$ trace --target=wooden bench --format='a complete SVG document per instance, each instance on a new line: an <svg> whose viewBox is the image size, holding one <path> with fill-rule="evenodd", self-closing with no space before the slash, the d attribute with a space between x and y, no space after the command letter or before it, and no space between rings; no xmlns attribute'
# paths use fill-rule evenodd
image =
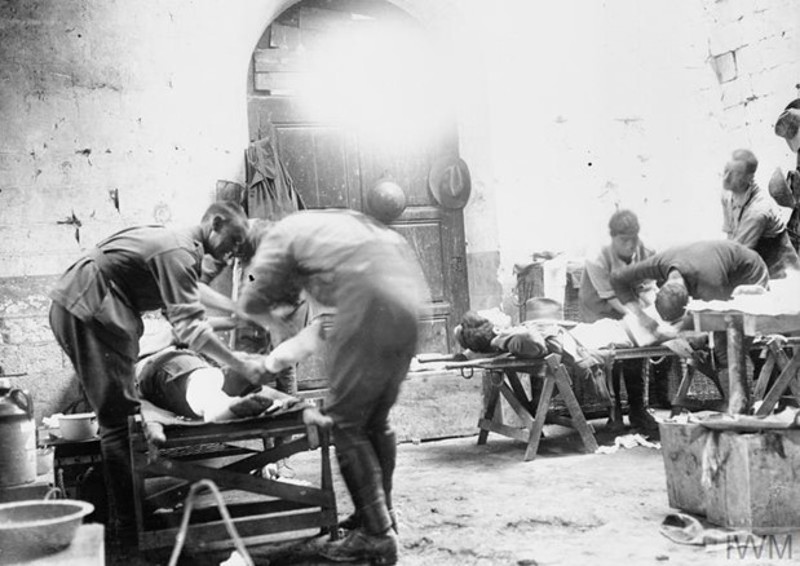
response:
<svg viewBox="0 0 800 566"><path fill-rule="evenodd" d="M156 448L146 440L143 418L139 415L129 418L130 450L133 467L135 505L139 548L146 549L173 546L182 518L182 509L175 509L174 504L183 500L192 483L205 479L213 481L226 494L226 505L240 536L246 540L276 533L287 533L311 529L322 529L336 536L337 513L331 471L329 434L314 427L309 429L303 424L301 411L278 416L222 423L205 423L163 425L166 443ZM320 478L317 486L300 485L261 477L260 470L267 465L317 445L320 453ZM188 546L198 548L231 541L217 507L199 508L192 513L186 541ZM269 442L280 437L284 442Z"/></svg>
<svg viewBox="0 0 800 566"><path fill-rule="evenodd" d="M503 356L493 359L474 360L449 364L448 368L477 368L489 371L491 385L485 410L478 424L480 431L477 444L487 443L489 431L525 442L524 461L535 459L545 423L553 423L572 428L578 432L587 451L593 453L598 447L592 427L587 421L572 390L571 379L558 354L551 354L541 359L515 359ZM512 427L494 419L501 397L505 399L523 423L524 427ZM559 395L566 405L570 416L566 417L556 414L549 409L554 395ZM532 394L528 394L520 380L519 373L526 373L530 376ZM540 394L532 393L538 388L533 386L536 379L544 379Z"/></svg>

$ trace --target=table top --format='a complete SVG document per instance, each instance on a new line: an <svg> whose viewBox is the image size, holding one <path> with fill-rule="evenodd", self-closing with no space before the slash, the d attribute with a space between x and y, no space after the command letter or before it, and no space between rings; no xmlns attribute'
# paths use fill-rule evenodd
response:
<svg viewBox="0 0 800 566"><path fill-rule="evenodd" d="M753 336L761 334L782 334L800 332L800 314L770 315L759 315L733 310L729 311L696 311L692 313L694 318L695 329L701 331L723 331L727 329L728 321L733 320L741 320L743 331L746 335Z"/></svg>

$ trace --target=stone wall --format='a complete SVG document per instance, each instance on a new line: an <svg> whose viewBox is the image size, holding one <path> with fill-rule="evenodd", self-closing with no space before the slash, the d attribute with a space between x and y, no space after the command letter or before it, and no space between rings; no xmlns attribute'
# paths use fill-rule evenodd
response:
<svg viewBox="0 0 800 566"><path fill-rule="evenodd" d="M13 0L0 4L0 238L0 364L7 374L28 373L17 382L34 391L38 415L60 408L76 394L71 367L54 342L47 323L48 291L58 274L98 240L126 225L146 223L186 224L196 222L211 199L217 179L241 180L243 150L247 143L246 102L246 77L251 50L280 3L252 1L199 1Z"/></svg>
<svg viewBox="0 0 800 566"><path fill-rule="evenodd" d="M607 218L616 205L632 207L641 215L646 239L658 247L677 240L720 236L719 173L730 149L748 145L763 159L759 180L765 184L774 166L792 164L784 143L772 134L772 122L800 83L798 8L792 0L765 0L756 7L743 0L706 0L702 2L569 0L544 4L528 2L396 0L397 4L425 23L454 68L453 101L459 116L461 153L472 171L473 193L465 212L471 301L476 308L496 306L512 292L511 265L536 250L553 249L579 254L604 238ZM295 1L226 0L11 0L0 4L0 259L0 363L7 373L28 373L21 383L35 391L40 411L51 411L74 393L69 366L49 336L46 293L56 276L88 247L123 225L154 222L194 223L212 197L216 179L242 180L242 153L247 141L246 80L251 51L273 16Z"/></svg>

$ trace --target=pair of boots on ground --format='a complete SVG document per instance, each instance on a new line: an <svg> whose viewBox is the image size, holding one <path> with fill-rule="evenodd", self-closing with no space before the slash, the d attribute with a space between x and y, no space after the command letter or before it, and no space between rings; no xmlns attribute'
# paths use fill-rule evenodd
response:
<svg viewBox="0 0 800 566"><path fill-rule="evenodd" d="M334 562L350 562L366 560L373 564L387 565L396 564L398 557L397 522L392 509L392 481L396 460L396 436L391 430L385 429L368 433L366 436L341 429L335 429L336 452L340 470L354 503L356 512L338 526L348 531L345 538L328 543L319 554Z"/></svg>
<svg viewBox="0 0 800 566"><path fill-rule="evenodd" d="M658 433L658 423L645 407L644 398L644 382L642 374L641 362L637 360L627 360L619 365L619 372L615 377L613 384L615 396L616 409L609 418L607 429L615 434L625 432L625 426L623 420L620 399L620 381L624 380L626 389L629 408L628 414L631 428L649 435ZM622 380L618 379L621 373Z"/></svg>

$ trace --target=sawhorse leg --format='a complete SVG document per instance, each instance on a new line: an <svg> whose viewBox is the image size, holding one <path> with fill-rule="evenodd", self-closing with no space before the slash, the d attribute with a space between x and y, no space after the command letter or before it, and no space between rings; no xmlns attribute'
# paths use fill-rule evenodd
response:
<svg viewBox="0 0 800 566"><path fill-rule="evenodd" d="M560 362L560 357L554 354L545 357L547 365L543 390L540 396L533 425L530 432L524 459L529 461L535 458L551 400L555 387L564 400L570 414L572 427L576 429L580 436L586 449L591 453L596 451L598 447L596 440L590 426L586 420L572 389L571 381L565 367Z"/></svg>
<svg viewBox="0 0 800 566"><path fill-rule="evenodd" d="M800 356L796 351L794 356L782 370L781 373L770 390L764 398L763 402L756 412L756 416L765 416L770 414L783 393L796 377L800 368Z"/></svg>
<svg viewBox="0 0 800 566"><path fill-rule="evenodd" d="M478 424L480 431L478 437L478 445L486 444L488 438L489 430L488 424L493 420L496 409L500 401L500 388L504 380L504 376L502 372L491 371L489 376L490 390L483 418L479 420Z"/></svg>
<svg viewBox="0 0 800 566"><path fill-rule="evenodd" d="M537 407L534 421L530 431L524 456L524 461L529 461L535 458L538 448L554 388L555 382L554 375L549 367L545 373L543 389L541 393Z"/></svg>
<svg viewBox="0 0 800 566"><path fill-rule="evenodd" d="M555 373L559 392L566 404L572 418L573 427L577 430L588 452L592 453L596 451L598 446L590 425L586 420L578 401L573 392L570 378L565 367L561 364L559 359L548 358L547 361L549 366Z"/></svg>

